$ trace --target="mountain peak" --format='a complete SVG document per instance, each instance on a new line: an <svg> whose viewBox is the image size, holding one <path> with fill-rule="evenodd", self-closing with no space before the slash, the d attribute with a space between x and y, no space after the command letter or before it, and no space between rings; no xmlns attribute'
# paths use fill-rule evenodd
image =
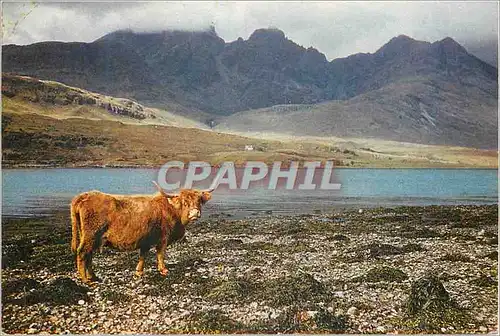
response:
<svg viewBox="0 0 500 336"><path fill-rule="evenodd" d="M409 53L416 49L420 48L426 45L430 45L430 43L416 40L406 35L399 35L394 37L388 42L384 45L378 50L374 53L386 57L392 57L398 55L404 55Z"/></svg>
<svg viewBox="0 0 500 336"><path fill-rule="evenodd" d="M406 35L399 35L391 39L383 46L379 49L390 48L395 48L405 47L414 43L418 41Z"/></svg>
<svg viewBox="0 0 500 336"><path fill-rule="evenodd" d="M448 51L453 52L466 52L465 48L457 42L452 38L451 37L447 37L443 39L437 42L436 42L439 46Z"/></svg>
<svg viewBox="0 0 500 336"><path fill-rule="evenodd" d="M458 45L458 41L457 43L453 38L449 37L445 37L445 38L438 42L445 44L449 44Z"/></svg>
<svg viewBox="0 0 500 336"><path fill-rule="evenodd" d="M285 33L281 30L277 28L273 27L269 27L271 28L259 29L255 30L251 35L248 40L257 41L276 41L283 40L287 37L285 37Z"/></svg>
<svg viewBox="0 0 500 336"><path fill-rule="evenodd" d="M416 40L404 34L401 34L391 39L391 41L416 41Z"/></svg>
<svg viewBox="0 0 500 336"><path fill-rule="evenodd" d="M124 29L115 31L107 34L96 40L95 42L112 41L121 41L132 38L141 37L154 37L177 36L191 36L195 35L204 36L209 36L219 38L214 26L212 24L211 26L198 30L167 29L166 30L150 31L135 31L131 29Z"/></svg>

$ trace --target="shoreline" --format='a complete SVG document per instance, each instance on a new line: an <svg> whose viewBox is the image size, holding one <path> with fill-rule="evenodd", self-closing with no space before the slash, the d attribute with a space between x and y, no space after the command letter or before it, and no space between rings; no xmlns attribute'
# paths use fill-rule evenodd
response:
<svg viewBox="0 0 500 336"><path fill-rule="evenodd" d="M84 165L80 166L50 165L35 165L37 164L29 165L20 165L2 165L2 169L9 170L38 169L149 169L156 170L161 168L161 165ZM453 170L462 170L466 169L483 170L498 170L498 166L494 167L486 166L431 166L424 167L399 166L372 166L368 165L362 166L334 166L335 169L416 169L435 169L444 170L448 169ZM243 168L244 166L236 166L236 168ZM211 167L218 167L215 165Z"/></svg>
<svg viewBox="0 0 500 336"><path fill-rule="evenodd" d="M492 206L498 204L498 196L483 196L459 198L429 197L395 197L383 198L376 196L338 196L339 203L316 207L317 208L308 207L303 203L293 208L268 208L262 207L259 209L254 208L250 210L240 209L235 209L237 205L230 208L222 208L218 205L209 204L207 208L203 211L203 217L214 220L218 219L235 220L252 220L261 218L286 217L298 217L307 215L322 216L335 212L381 209L389 210L404 207L442 207L465 206ZM62 217L66 216L69 211L71 199L69 198L65 204L48 208L42 206L43 212L38 209L32 208L30 213L23 213L19 212L14 214L2 209L1 215L6 221L27 220L44 220L53 216ZM407 203L402 203L400 199L404 199ZM240 204L243 208L248 205Z"/></svg>
<svg viewBox="0 0 500 336"><path fill-rule="evenodd" d="M498 205L456 205L452 206L412 206L365 208L361 213L356 209L334 209L330 212L288 216L274 215L262 218L236 219L207 216L187 228L186 242L169 246L165 255L170 274L164 279L156 271L153 251L148 253L144 278L133 277L138 252L119 252L106 248L94 257L95 271L102 280L96 287L88 287L77 280L74 261L69 248L70 232L68 214L55 214L50 217L23 219L3 218L2 309L4 331L8 333L70 332L75 333L278 333L308 332L313 333L485 333L497 330ZM413 289L419 281L434 274L450 298L443 301L438 312L425 311L409 314L408 307Z"/></svg>

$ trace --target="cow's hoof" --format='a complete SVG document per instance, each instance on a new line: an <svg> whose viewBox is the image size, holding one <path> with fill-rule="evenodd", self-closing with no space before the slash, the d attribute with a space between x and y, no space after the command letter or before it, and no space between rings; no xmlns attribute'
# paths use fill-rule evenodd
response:
<svg viewBox="0 0 500 336"><path fill-rule="evenodd" d="M135 274L135 276L142 277L144 273L144 271L136 271Z"/></svg>
<svg viewBox="0 0 500 336"><path fill-rule="evenodd" d="M92 280L90 279L85 279L81 281L87 286L92 287L96 287L98 284Z"/></svg>
<svg viewBox="0 0 500 336"><path fill-rule="evenodd" d="M88 281L93 282L101 282L102 280L98 277L94 275L95 276L89 277L90 280Z"/></svg>
<svg viewBox="0 0 500 336"><path fill-rule="evenodd" d="M166 276L168 273L168 269L164 268L166 269L159 270L159 271L162 276Z"/></svg>

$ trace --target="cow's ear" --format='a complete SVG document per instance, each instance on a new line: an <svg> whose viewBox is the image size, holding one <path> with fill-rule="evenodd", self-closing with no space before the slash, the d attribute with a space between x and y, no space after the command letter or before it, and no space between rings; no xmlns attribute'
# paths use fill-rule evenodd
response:
<svg viewBox="0 0 500 336"><path fill-rule="evenodd" d="M202 194L201 199L202 197L202 202L205 203L211 199L211 193L206 191L203 191Z"/></svg>
<svg viewBox="0 0 500 336"><path fill-rule="evenodd" d="M154 183L158 190L164 197L171 198L178 196L179 195L173 194L168 194L160 187L156 181L151 181Z"/></svg>

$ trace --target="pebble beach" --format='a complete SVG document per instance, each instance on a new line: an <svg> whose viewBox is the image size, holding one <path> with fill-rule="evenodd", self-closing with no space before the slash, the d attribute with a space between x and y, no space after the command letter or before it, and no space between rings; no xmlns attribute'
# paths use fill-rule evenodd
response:
<svg viewBox="0 0 500 336"><path fill-rule="evenodd" d="M154 251L149 252L144 276L140 278L133 275L139 252L121 252L107 248L94 255L94 270L101 281L93 286L84 285L77 277L74 258L69 246L71 231L67 213L56 213L48 217L20 218L3 218L2 251L2 332L35 334L50 333L155 333L400 333L498 333L498 289L498 205L442 206L348 209L305 215L285 216L269 215L242 219L233 219L223 214L212 214L189 226L184 240L169 247L166 253L168 276L162 277L156 269Z"/></svg>

